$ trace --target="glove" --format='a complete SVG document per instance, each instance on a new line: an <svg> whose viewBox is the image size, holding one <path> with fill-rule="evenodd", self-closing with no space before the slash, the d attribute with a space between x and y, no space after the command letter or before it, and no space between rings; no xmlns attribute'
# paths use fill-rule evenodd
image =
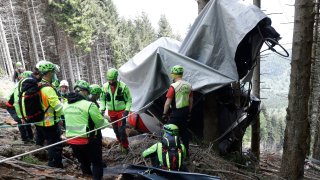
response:
<svg viewBox="0 0 320 180"><path fill-rule="evenodd" d="M129 113L129 111L124 111L123 113L123 117L126 117L126 119Z"/></svg>
<svg viewBox="0 0 320 180"><path fill-rule="evenodd" d="M105 110L101 110L101 115L104 116L105 114Z"/></svg>
<svg viewBox="0 0 320 180"><path fill-rule="evenodd" d="M168 122L168 115L167 114L163 114L162 117L162 121L166 122L167 120Z"/></svg>
<svg viewBox="0 0 320 180"><path fill-rule="evenodd" d="M122 126L126 126L126 121L128 117L129 112L128 111L124 111L123 113Z"/></svg>

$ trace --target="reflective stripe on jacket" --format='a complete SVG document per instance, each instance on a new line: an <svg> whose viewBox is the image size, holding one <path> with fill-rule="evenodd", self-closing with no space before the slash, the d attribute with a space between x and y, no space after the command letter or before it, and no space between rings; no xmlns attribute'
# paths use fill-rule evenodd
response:
<svg viewBox="0 0 320 180"><path fill-rule="evenodd" d="M40 91L41 99L41 103L43 111L46 111L45 116L43 121L42 122L44 123L39 123L36 125L41 126L52 126L56 123L54 122L60 119L59 118L62 114L63 110L63 106L58 97L53 87L49 86L44 86L46 87L42 87ZM50 83L43 79L41 82L42 83ZM47 111L45 110L48 109Z"/></svg>
<svg viewBox="0 0 320 180"><path fill-rule="evenodd" d="M103 89L100 99L101 105L100 109L103 110L119 111L123 110L130 111L130 110L132 103L132 99L128 86L124 83L120 81L118 81L116 89L114 93L112 93L109 83L105 83L103 86L102 91Z"/></svg>
<svg viewBox="0 0 320 180"><path fill-rule="evenodd" d="M93 122L95 127L93 128L98 128L107 126L107 122L100 113L100 112L97 106L93 103L89 101L85 100L80 100L71 104L65 103L63 110L65 119L66 129L66 136L67 138L77 136L85 133L91 130L94 130L89 128L89 120L90 118ZM85 135L79 136L84 138L88 137L88 134Z"/></svg>
<svg viewBox="0 0 320 180"><path fill-rule="evenodd" d="M13 93L14 99L14 103L13 105L15 109L17 116L21 119L22 117L19 104L19 89L17 85L14 89Z"/></svg>
<svg viewBox="0 0 320 180"><path fill-rule="evenodd" d="M143 150L142 156L145 158L154 153L157 153L157 155L159 163L159 166L161 169L164 164L163 161L162 143L160 143L160 142L153 145L144 151ZM180 144L182 152L182 156L180 152L179 157L179 168L180 168L182 163L182 159L185 159L186 157L186 150L184 145L182 144ZM168 167L166 168L170 169L170 165L168 152L166 155L166 159Z"/></svg>
<svg viewBox="0 0 320 180"><path fill-rule="evenodd" d="M175 91L175 108L179 109L182 108L189 106L189 97L192 89L191 84L185 81L181 80L180 80L176 82L171 84Z"/></svg>

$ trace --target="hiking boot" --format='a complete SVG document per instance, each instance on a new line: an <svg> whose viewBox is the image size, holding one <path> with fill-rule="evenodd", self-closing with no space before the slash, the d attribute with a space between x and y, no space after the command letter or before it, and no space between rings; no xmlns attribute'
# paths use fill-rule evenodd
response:
<svg viewBox="0 0 320 180"><path fill-rule="evenodd" d="M122 153L127 155L129 153L129 149L127 148L122 148Z"/></svg>
<svg viewBox="0 0 320 180"><path fill-rule="evenodd" d="M58 163L57 163L53 161L49 161L48 164L49 167L59 168L63 168L63 166L62 162Z"/></svg>
<svg viewBox="0 0 320 180"><path fill-rule="evenodd" d="M35 141L31 139L26 139L28 140L23 140L23 143L27 145L30 145L35 144Z"/></svg>
<svg viewBox="0 0 320 180"><path fill-rule="evenodd" d="M28 143L31 144L35 144L36 142L32 139L28 139Z"/></svg>

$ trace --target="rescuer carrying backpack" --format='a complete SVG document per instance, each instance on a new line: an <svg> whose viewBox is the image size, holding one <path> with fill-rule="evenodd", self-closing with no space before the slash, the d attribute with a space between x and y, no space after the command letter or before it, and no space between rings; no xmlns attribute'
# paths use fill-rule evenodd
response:
<svg viewBox="0 0 320 180"><path fill-rule="evenodd" d="M164 169L169 171L172 170L179 171L183 169L183 161L186 157L186 151L185 146L181 143L179 138L178 133L179 130L177 126L173 124L165 124L163 128L164 133L162 137L161 142L159 142L153 145L147 149L142 153L143 158L150 157L151 159L152 165L158 168Z"/></svg>
<svg viewBox="0 0 320 180"><path fill-rule="evenodd" d="M40 84L38 79L33 76L31 76L21 80L18 84L18 90L19 96L18 94L19 100L19 107L22 118L24 122L32 123L41 121L44 119L44 115L48 109L44 110L42 109L41 104L41 96L39 92L41 88L48 86L51 86L51 84Z"/></svg>

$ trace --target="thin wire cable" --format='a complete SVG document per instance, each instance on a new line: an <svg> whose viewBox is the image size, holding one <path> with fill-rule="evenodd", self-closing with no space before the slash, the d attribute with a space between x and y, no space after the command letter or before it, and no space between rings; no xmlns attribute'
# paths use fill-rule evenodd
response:
<svg viewBox="0 0 320 180"><path fill-rule="evenodd" d="M36 125L44 122L42 121L38 122L30 123L17 124L11 125L1 125L0 128L12 128L24 126L32 125ZM63 121L66 119L62 119L58 120L54 120L58 122L59 121Z"/></svg>
<svg viewBox="0 0 320 180"><path fill-rule="evenodd" d="M117 122L118 122L123 119L128 117L130 115L127 115L113 122L109 123L106 125L92 130L82 134L75 136L71 138L60 141L53 144L48 145L34 150L30 151L17 155L7 158L0 160L0 163L20 157L30 154L55 146L66 142L73 139L86 135L93 132L104 128ZM138 112L152 104L154 102L150 102L150 103L144 106L135 112L132 112L132 114L137 114Z"/></svg>

